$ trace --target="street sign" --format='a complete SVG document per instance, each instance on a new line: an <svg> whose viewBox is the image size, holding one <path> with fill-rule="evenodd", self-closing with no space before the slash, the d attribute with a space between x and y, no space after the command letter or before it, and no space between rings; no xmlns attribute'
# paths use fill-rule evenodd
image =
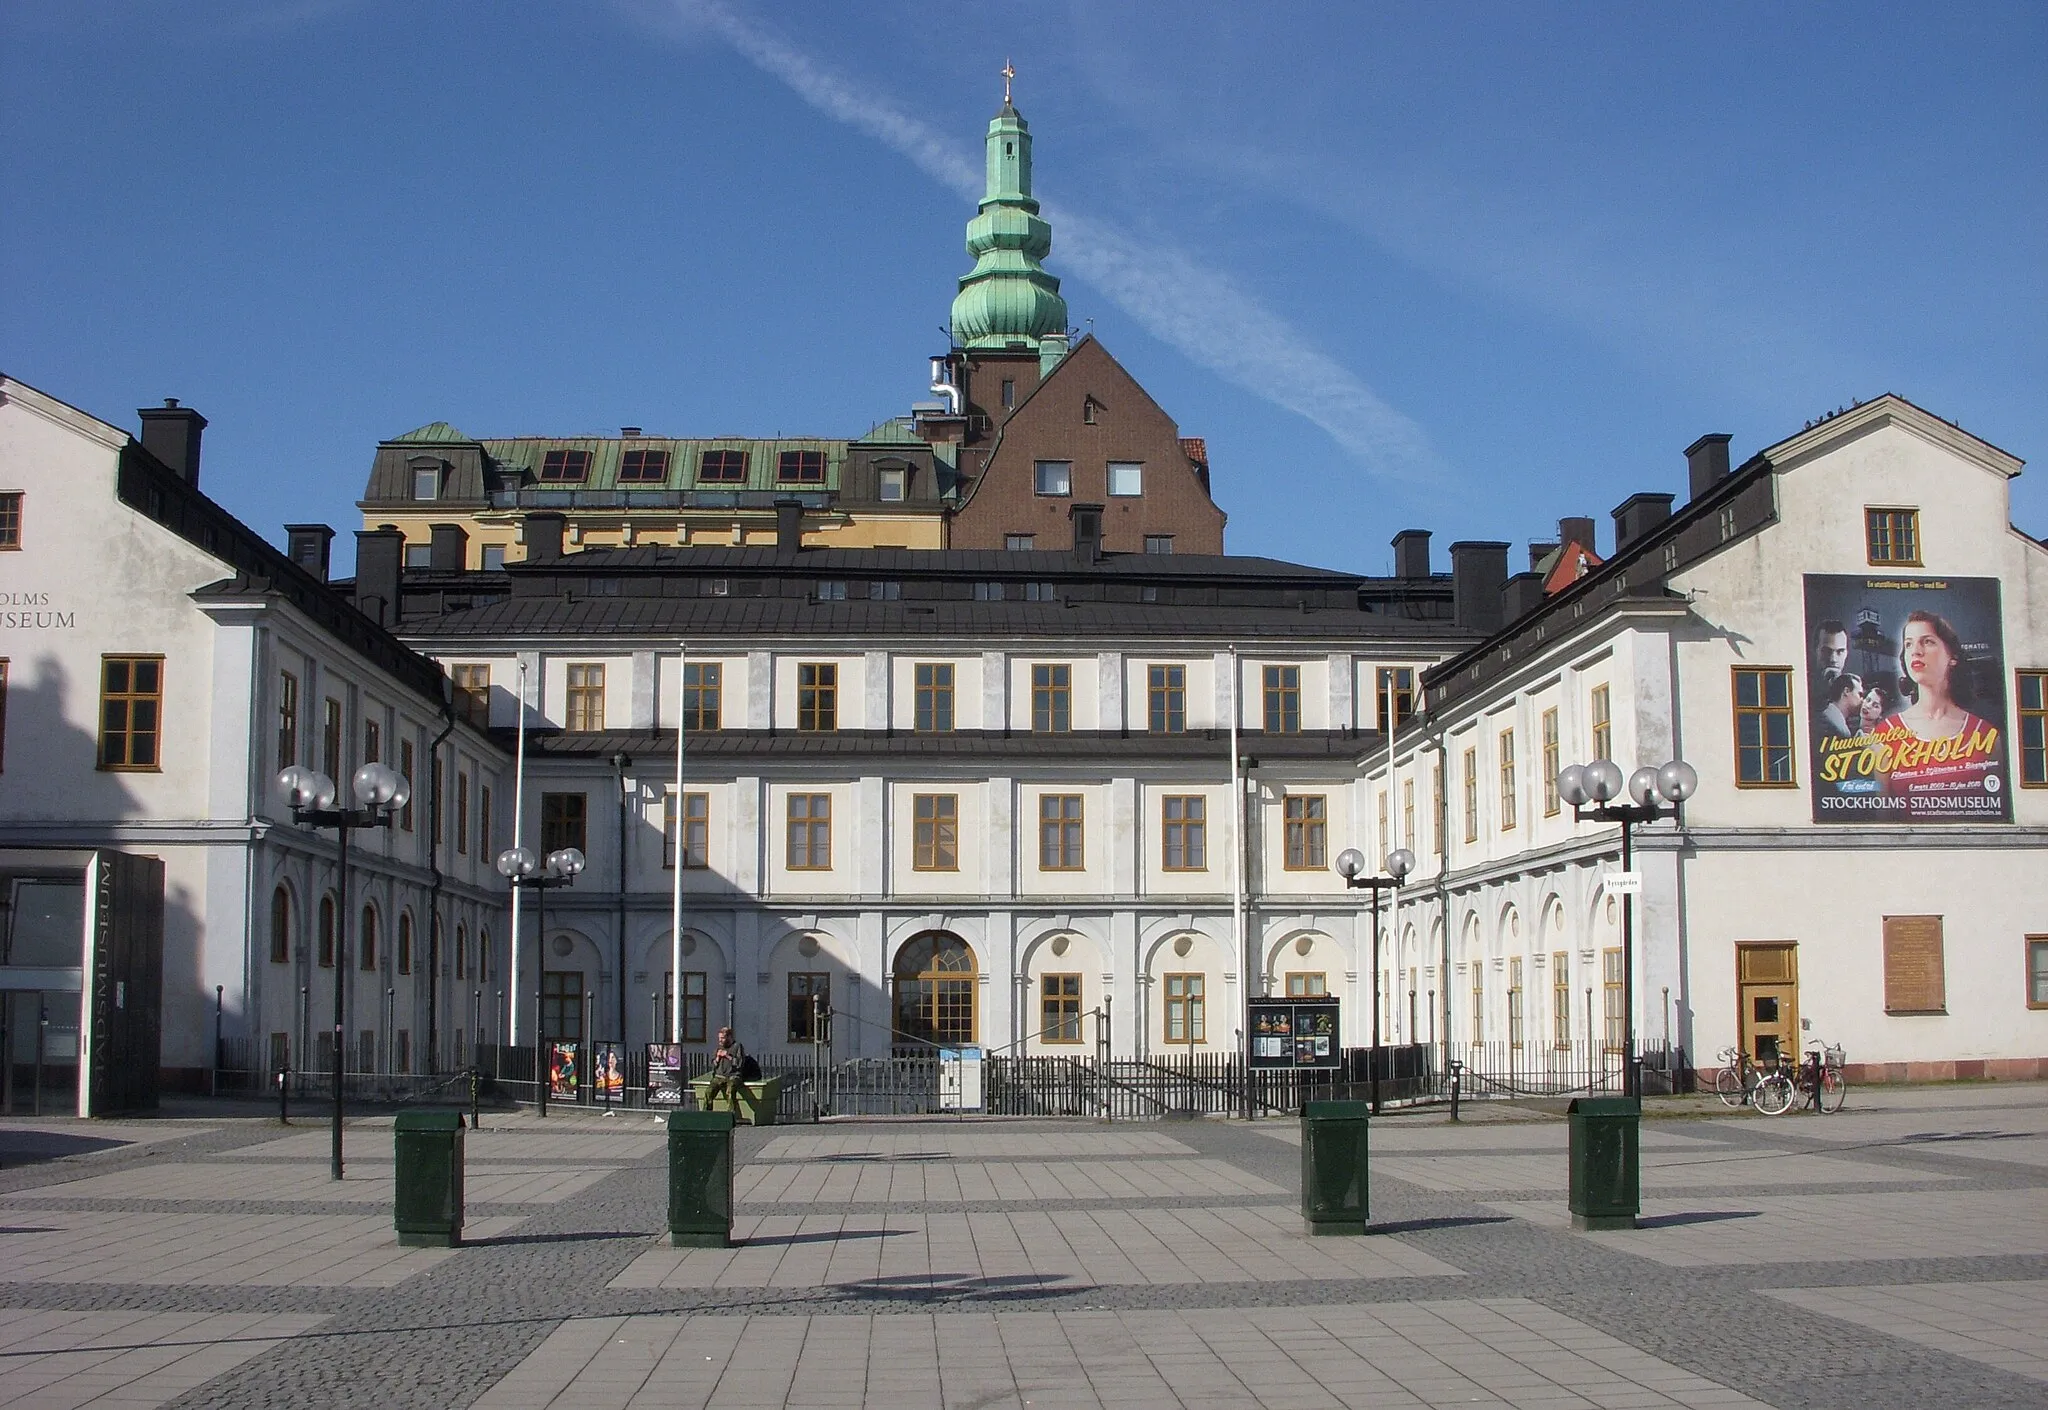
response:
<svg viewBox="0 0 2048 1410"><path fill-rule="evenodd" d="M1618 871L1606 873L1603 878L1603 885L1606 892L1611 895L1629 895L1640 894L1642 887L1641 873L1636 871Z"/></svg>

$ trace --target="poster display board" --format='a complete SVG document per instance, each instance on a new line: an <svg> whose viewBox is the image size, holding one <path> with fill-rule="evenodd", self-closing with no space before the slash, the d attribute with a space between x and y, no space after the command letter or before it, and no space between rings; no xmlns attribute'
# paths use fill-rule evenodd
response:
<svg viewBox="0 0 2048 1410"><path fill-rule="evenodd" d="M578 1095L578 1043L551 1043L550 1048L550 1098L575 1099Z"/></svg>
<svg viewBox="0 0 2048 1410"><path fill-rule="evenodd" d="M599 1041L592 1044L592 1069L591 1084L594 1100L610 1105L623 1102L625 1086L625 1064L622 1045L612 1041Z"/></svg>
<svg viewBox="0 0 2048 1410"><path fill-rule="evenodd" d="M646 1045L647 1063L648 1106L682 1106L687 1084L682 1075L683 1051L681 1044L661 1043Z"/></svg>
<svg viewBox="0 0 2048 1410"><path fill-rule="evenodd" d="M1844 824L1881 823L2006 822L2012 819L1999 581L1989 578L1912 578L1859 574L1804 577L1813 821Z"/></svg>
<svg viewBox="0 0 2048 1410"><path fill-rule="evenodd" d="M1336 1069L1341 1063L1341 1041L1338 999L1328 997L1309 998L1267 998L1250 1002L1246 1029L1250 1036L1249 1063L1254 1068Z"/></svg>
<svg viewBox="0 0 2048 1410"><path fill-rule="evenodd" d="M940 1109L960 1111L980 1110L983 1104L983 1053L980 1047L964 1047L959 1049L945 1048L940 1049Z"/></svg>

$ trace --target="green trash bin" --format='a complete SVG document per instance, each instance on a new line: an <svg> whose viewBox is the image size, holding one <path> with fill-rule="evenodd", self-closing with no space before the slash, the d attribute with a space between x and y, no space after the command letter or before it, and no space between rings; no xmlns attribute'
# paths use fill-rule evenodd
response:
<svg viewBox="0 0 2048 1410"><path fill-rule="evenodd" d="M1307 1231L1310 1235L1362 1235L1368 1231L1368 1120L1372 1104L1360 1101L1310 1101L1302 1106L1302 1211Z"/></svg>
<svg viewBox="0 0 2048 1410"><path fill-rule="evenodd" d="M464 1122L460 1111L425 1110L400 1112L395 1122L395 1225L401 1246L428 1247L459 1247L464 1215Z"/></svg>
<svg viewBox="0 0 2048 1410"><path fill-rule="evenodd" d="M1569 1206L1575 1228L1586 1230L1634 1228L1640 1211L1640 1174L1639 1151L1640 1100L1624 1097L1592 1098L1575 1098L1567 1108L1569 1128Z"/></svg>
<svg viewBox="0 0 2048 1410"><path fill-rule="evenodd" d="M731 1245L734 1175L732 1149L735 1115L729 1111L696 1112L675 1111L669 1114L669 1227L673 1247L727 1247Z"/></svg>

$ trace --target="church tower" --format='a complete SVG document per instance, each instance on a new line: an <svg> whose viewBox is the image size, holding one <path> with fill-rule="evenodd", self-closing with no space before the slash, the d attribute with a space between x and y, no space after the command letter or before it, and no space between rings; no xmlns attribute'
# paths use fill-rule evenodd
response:
<svg viewBox="0 0 2048 1410"><path fill-rule="evenodd" d="M966 250L977 260L973 269L959 280L959 290L950 310L954 346L971 351L990 350L1038 351L1043 337L1066 334L1069 314L1057 280L1040 264L1051 249L1051 230L1032 194L1031 136L1028 125L1010 100L1007 67L1004 104L986 132L986 192L966 230Z"/></svg>

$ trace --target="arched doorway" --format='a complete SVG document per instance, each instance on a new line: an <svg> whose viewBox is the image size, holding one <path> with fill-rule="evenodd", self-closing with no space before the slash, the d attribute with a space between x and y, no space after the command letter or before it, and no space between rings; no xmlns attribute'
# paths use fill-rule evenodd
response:
<svg viewBox="0 0 2048 1410"><path fill-rule="evenodd" d="M945 932L927 932L914 937L899 950L893 969L895 996L895 1043L922 1053L933 1047L959 1047L976 1042L978 969L973 951L962 939Z"/></svg>

